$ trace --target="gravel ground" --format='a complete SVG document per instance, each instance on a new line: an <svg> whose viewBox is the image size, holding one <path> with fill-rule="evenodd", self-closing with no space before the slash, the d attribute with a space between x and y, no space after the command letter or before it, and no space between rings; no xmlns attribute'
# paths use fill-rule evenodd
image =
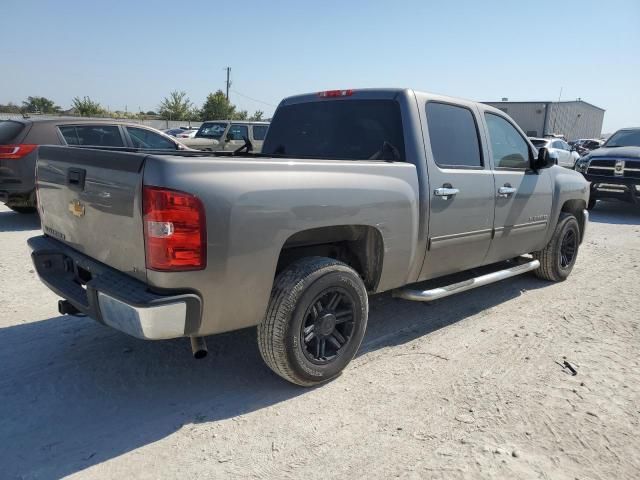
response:
<svg viewBox="0 0 640 480"><path fill-rule="evenodd" d="M5 478L279 478L448 478L640 479L640 317L640 210L620 204L600 202L592 215L592 223L572 276L562 284L551 284L526 275L426 305L393 299L387 294L371 298L370 327L359 355L339 379L316 389L299 389L274 376L260 361L253 329L209 338L210 355L202 362L191 359L188 341L141 342L85 319L58 316L55 296L38 281L31 267L25 240L39 231L37 217L17 215L0 206L0 477ZM561 365L566 358L578 371L574 377Z"/></svg>

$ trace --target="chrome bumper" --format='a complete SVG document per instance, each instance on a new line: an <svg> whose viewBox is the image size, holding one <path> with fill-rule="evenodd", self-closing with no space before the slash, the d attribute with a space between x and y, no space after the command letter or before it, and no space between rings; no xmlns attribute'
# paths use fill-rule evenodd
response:
<svg viewBox="0 0 640 480"><path fill-rule="evenodd" d="M32 261L42 282L54 292L73 306L78 311L104 324L135 337L143 339L156 340L198 335L201 319L201 300L198 294L190 292L154 292L150 286L104 264L98 262L63 243L46 236L29 238L28 243L32 251Z"/></svg>
<svg viewBox="0 0 640 480"><path fill-rule="evenodd" d="M184 336L186 323L187 307L186 302L179 302L147 307L135 307L102 292L98 292L98 302L102 321L107 325L135 337L143 339L168 339Z"/></svg>

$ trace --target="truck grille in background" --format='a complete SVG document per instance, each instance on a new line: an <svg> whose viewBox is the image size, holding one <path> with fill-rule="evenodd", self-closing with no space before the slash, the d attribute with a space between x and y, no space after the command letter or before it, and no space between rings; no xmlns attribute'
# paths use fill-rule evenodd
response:
<svg viewBox="0 0 640 480"><path fill-rule="evenodd" d="M630 178L640 179L640 160L620 159L610 159L595 159L590 161L587 174L597 176L605 177ZM616 164L621 161L624 161L624 166L616 172Z"/></svg>

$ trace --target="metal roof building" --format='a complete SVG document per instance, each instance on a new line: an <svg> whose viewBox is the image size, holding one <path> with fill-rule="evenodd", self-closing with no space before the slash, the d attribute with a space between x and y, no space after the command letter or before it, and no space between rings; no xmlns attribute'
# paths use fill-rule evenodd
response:
<svg viewBox="0 0 640 480"><path fill-rule="evenodd" d="M537 137L553 134L563 134L568 141L575 140L579 138L600 138L602 131L602 127L605 110L582 100L557 102L549 101L538 101L512 102L505 99L499 102L482 102L506 112L520 127L528 136Z"/></svg>

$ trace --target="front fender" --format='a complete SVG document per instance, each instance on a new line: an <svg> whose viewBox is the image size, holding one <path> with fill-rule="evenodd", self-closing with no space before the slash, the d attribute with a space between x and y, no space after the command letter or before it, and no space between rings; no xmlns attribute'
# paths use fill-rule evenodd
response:
<svg viewBox="0 0 640 480"><path fill-rule="evenodd" d="M552 209L550 216L549 228L545 238L545 245L549 242L553 234L562 211L568 211L574 214L580 223L582 216L582 211L586 209L587 204L589 197L589 184L581 173L561 167L555 166L549 169L552 182L553 194L553 200Z"/></svg>

